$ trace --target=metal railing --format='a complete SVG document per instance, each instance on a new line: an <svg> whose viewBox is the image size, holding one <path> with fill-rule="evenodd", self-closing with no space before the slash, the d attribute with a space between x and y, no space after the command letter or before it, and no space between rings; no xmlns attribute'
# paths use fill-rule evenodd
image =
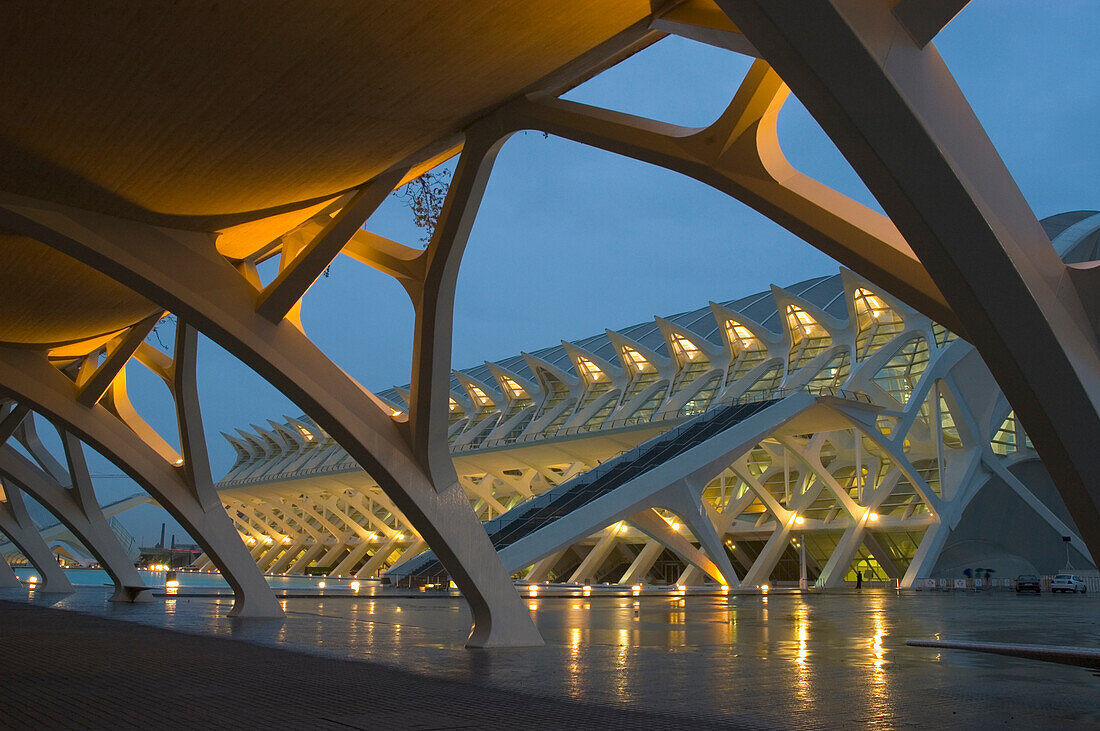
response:
<svg viewBox="0 0 1100 731"><path fill-rule="evenodd" d="M628 427L677 420L681 421L691 419L701 414L683 414L679 410L659 412L645 417L630 416L593 425L585 424L562 428L550 434L544 431L481 440L476 445L472 443L451 451L457 453L462 453L478 449L539 441L586 433L610 431ZM712 403L711 407L700 413L707 413L729 405L751 403L768 400L777 400L796 393L809 393L820 396L830 396L872 404L870 396L863 392L846 390L829 386L815 387L804 386L782 389L769 389L743 394L729 401L718 404Z"/></svg>

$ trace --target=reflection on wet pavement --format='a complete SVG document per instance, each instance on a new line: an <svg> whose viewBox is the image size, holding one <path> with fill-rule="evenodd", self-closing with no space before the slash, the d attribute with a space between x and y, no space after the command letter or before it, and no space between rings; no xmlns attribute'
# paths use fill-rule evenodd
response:
<svg viewBox="0 0 1100 731"><path fill-rule="evenodd" d="M1100 726L1100 678L1078 668L986 655L905 647L906 638L938 638L1100 646L1100 599L1092 596L1017 596L1011 593L899 593L889 592L707 596L538 596L524 599L548 645L539 649L472 651L462 647L471 620L463 600L447 596L394 597L390 595L283 599L286 620L230 620L230 598L163 597L148 605L110 605L106 588L82 587L72 596L36 596L24 589L1 590L0 598L24 600L189 632L397 666L420 673L545 694L709 718L722 716L766 726L809 727L855 724L891 727L937 723L1048 725L1071 721Z"/></svg>

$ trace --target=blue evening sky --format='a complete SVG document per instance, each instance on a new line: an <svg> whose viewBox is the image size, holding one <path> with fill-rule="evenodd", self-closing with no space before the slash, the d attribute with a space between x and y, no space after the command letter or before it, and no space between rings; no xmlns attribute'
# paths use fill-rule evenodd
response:
<svg viewBox="0 0 1100 731"><path fill-rule="evenodd" d="M739 202L676 174L536 132L513 136L499 156L462 265L456 307L453 365L462 368L673 313L834 272L838 264ZM1059 2L974 0L935 41L1031 206L1040 217L1072 209L1100 208L1098 130L1100 103L1099 8L1085 0ZM409 382L412 310L402 289L387 277L343 257L305 298L303 316L307 332L327 354L367 387L379 390ZM747 57L670 37L571 91L570 99L689 126L704 126L722 112L751 61ZM200 353L200 390L216 478L233 464L233 451L217 432L302 412L214 343L204 340ZM855 174L797 101L792 98L780 114L780 137L794 166L868 205L878 207ZM164 387L141 366L129 366L135 406L173 444L178 443L170 401ZM394 197L368 222L370 230L413 245L421 236L405 203ZM156 543L162 519L181 541L185 533L157 506L142 506L119 517L144 546ZM101 503L131 494L138 489L107 461L90 454Z"/></svg>

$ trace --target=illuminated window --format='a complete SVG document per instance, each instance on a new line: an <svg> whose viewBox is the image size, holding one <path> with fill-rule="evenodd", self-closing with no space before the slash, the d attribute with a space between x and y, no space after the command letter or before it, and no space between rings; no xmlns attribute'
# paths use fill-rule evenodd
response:
<svg viewBox="0 0 1100 731"><path fill-rule="evenodd" d="M482 406L493 406L493 403L489 396L484 391L484 390L477 386L471 385L469 388L475 402L476 403Z"/></svg>
<svg viewBox="0 0 1100 731"><path fill-rule="evenodd" d="M548 412L567 398L570 394L570 390L568 384L564 382L549 371L539 368L538 373L545 392L545 396L539 410L538 416L540 417Z"/></svg>
<svg viewBox="0 0 1100 731"><path fill-rule="evenodd" d="M687 416L691 416L703 413L706 411L722 383L721 374L715 374L709 378L703 387L692 396L684 405L681 409L681 414Z"/></svg>
<svg viewBox="0 0 1100 731"><path fill-rule="evenodd" d="M840 387L847 378L850 368L850 359L848 350L844 351L833 356L825 366L821 368L811 381L806 385L811 392L817 393L826 392Z"/></svg>
<svg viewBox="0 0 1100 731"><path fill-rule="evenodd" d="M925 338L917 337L904 345L883 367L872 380L902 405L906 405L929 361L929 347Z"/></svg>
<svg viewBox="0 0 1100 731"><path fill-rule="evenodd" d="M505 377L500 380L505 390L511 399L522 399L527 398L527 392L513 379Z"/></svg>
<svg viewBox="0 0 1100 731"><path fill-rule="evenodd" d="M636 350L632 348L624 346L622 352L624 360L632 370L638 373L646 372L648 370L653 370L653 366L647 361L643 355Z"/></svg>
<svg viewBox="0 0 1100 731"><path fill-rule="evenodd" d="M600 429L612 411L618 403L618 399L613 395L606 400L603 404L592 416L588 418L583 426L583 431L592 431Z"/></svg>
<svg viewBox="0 0 1100 731"><path fill-rule="evenodd" d="M862 360L895 337L904 329L904 323L901 317L879 297L865 288L857 288L854 293L854 301L858 330L856 342L857 362Z"/></svg>
<svg viewBox="0 0 1100 731"><path fill-rule="evenodd" d="M744 394L744 396L751 396L771 392L777 389L782 379L783 371L781 365L774 365L763 373Z"/></svg>
<svg viewBox="0 0 1100 731"><path fill-rule="evenodd" d="M303 426L298 426L297 428L301 435L308 441L312 442L315 438L311 431L310 431Z"/></svg>
<svg viewBox="0 0 1100 731"><path fill-rule="evenodd" d="M674 334L671 341L673 349L680 361L693 361L704 356L696 345L686 338L678 334Z"/></svg>
<svg viewBox="0 0 1100 731"><path fill-rule="evenodd" d="M936 339L937 347L943 348L949 343L957 339L957 335L938 323L933 323L932 327L934 335Z"/></svg>
<svg viewBox="0 0 1100 731"><path fill-rule="evenodd" d="M952 413L945 398L941 394L940 399L940 422L942 433L943 445L948 448L962 448L962 441Z"/></svg>
<svg viewBox="0 0 1100 731"><path fill-rule="evenodd" d="M682 335L674 334L671 339L671 344L679 369L673 383L671 390L674 394L696 379L700 375L710 369L710 362L704 353L693 343Z"/></svg>
<svg viewBox="0 0 1100 731"><path fill-rule="evenodd" d="M587 381L592 382L599 382L601 379L606 380L606 376L598 366L588 358L578 356L577 361L578 368Z"/></svg>
<svg viewBox="0 0 1100 731"><path fill-rule="evenodd" d="M767 358L767 351L765 345L746 327L732 319L725 322L725 331L732 355L730 363L727 369L725 384L728 386L743 377Z"/></svg>
<svg viewBox="0 0 1100 731"><path fill-rule="evenodd" d="M1017 451L1016 422L1014 412L1010 412L991 442L991 446L994 452L1000 455L1006 455Z"/></svg>
<svg viewBox="0 0 1100 731"><path fill-rule="evenodd" d="M828 331L807 312L794 304L787 306L786 318L791 338L791 348L789 356L789 372L794 373L832 344Z"/></svg>
<svg viewBox="0 0 1100 731"><path fill-rule="evenodd" d="M631 376L629 383L623 394L621 404L627 404L658 379L659 375L655 367L645 359L641 353L630 347L624 346L621 350L623 360Z"/></svg>

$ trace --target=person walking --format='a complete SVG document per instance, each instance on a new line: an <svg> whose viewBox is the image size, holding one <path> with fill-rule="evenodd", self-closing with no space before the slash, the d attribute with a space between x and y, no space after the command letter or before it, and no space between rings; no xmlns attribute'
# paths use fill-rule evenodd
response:
<svg viewBox="0 0 1100 731"><path fill-rule="evenodd" d="M857 571L856 582L856 588L861 590L863 581L862 571Z"/></svg>

